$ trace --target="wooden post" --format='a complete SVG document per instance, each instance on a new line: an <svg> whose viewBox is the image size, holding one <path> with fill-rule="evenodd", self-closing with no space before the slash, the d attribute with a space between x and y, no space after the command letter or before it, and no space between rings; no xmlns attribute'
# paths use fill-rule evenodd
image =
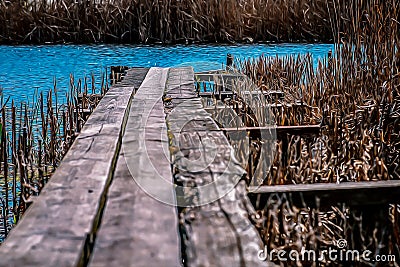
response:
<svg viewBox="0 0 400 267"><path fill-rule="evenodd" d="M226 70L231 70L233 66L234 56L231 54L227 54L226 66Z"/></svg>

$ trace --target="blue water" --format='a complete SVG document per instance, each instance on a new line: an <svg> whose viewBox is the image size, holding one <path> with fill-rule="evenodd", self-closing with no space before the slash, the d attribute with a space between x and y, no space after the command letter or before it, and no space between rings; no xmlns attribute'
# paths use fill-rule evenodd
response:
<svg viewBox="0 0 400 267"><path fill-rule="evenodd" d="M328 51L334 49L333 45L327 44L256 44L252 45L214 45L140 46L118 45L64 45L42 46L0 46L0 86L5 97L9 96L17 102L31 100L36 88L45 91L53 88L53 79L56 78L58 89L62 96L68 91L69 77L71 73L77 78L88 77L92 72L97 78L109 66L118 65L144 67L158 66L163 67L174 66L189 62L216 62L220 64L225 62L227 53L231 53L236 57L244 58L257 57L263 54L268 56L311 53L315 60L325 57Z"/></svg>

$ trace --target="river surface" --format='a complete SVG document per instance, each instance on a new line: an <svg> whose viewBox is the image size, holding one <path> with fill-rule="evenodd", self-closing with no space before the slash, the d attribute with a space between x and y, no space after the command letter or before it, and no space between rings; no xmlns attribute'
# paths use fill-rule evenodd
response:
<svg viewBox="0 0 400 267"><path fill-rule="evenodd" d="M62 98L68 90L70 73L74 75L76 79L90 76L93 72L99 85L101 74L105 72L106 68L117 65L144 67L168 67L193 62L215 62L217 66L225 63L227 53L231 53L237 58L259 57L263 54L269 56L311 53L316 61L327 56L328 50L333 50L334 46L330 44L253 44L251 45L189 45L163 46L99 45L55 45L33 46L0 46L0 87L5 98L10 98L17 102L32 100L35 90L46 91L53 88L53 81L56 80L58 91ZM196 69L201 71L206 69Z"/></svg>

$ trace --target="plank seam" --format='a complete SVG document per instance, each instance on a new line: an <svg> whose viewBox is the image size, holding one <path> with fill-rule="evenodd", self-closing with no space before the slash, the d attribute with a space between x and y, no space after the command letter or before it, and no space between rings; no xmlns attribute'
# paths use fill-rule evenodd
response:
<svg viewBox="0 0 400 267"><path fill-rule="evenodd" d="M101 198L91 230L86 239L85 244L81 252L82 253L79 258L80 259L76 267L84 267L88 266L94 247L97 232L101 224L104 210L107 202L107 196L109 189L114 177L114 174L117 163L121 149L122 139L125 132L130 110L133 100L135 94L133 89L127 105L125 109L120 131L118 138L117 145L115 150L113 156L107 179L105 185L104 189L101 195Z"/></svg>

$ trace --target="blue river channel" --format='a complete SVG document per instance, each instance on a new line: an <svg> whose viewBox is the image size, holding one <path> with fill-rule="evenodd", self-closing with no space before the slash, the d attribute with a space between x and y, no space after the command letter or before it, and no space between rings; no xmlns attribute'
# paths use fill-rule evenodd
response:
<svg viewBox="0 0 400 267"><path fill-rule="evenodd" d="M93 73L98 80L108 67L117 65L143 67L167 67L194 62L214 62L218 65L225 62L227 53L231 53L237 58L259 57L263 54L269 56L311 53L315 61L325 57L329 50L333 50L334 46L330 44L253 44L251 45L196 45L158 46L104 45L55 45L33 46L0 46L0 89L4 97L12 99L17 103L31 100L36 89L40 91L47 91L53 88L53 82L56 78L58 91L62 98L68 90L70 73L74 75L75 79L88 77Z"/></svg>

